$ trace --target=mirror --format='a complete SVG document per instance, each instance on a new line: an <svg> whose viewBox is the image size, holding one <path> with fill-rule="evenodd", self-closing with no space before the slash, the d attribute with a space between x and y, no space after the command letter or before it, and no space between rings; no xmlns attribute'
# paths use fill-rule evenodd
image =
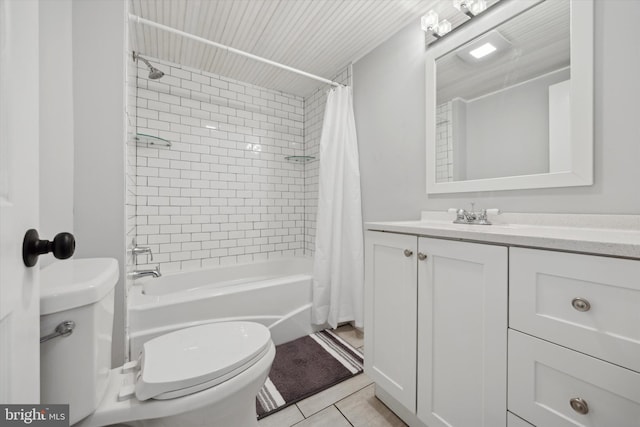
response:
<svg viewBox="0 0 640 427"><path fill-rule="evenodd" d="M426 51L427 103L427 193L445 193L591 185L593 180L593 2L589 0L520 0L498 5L484 16L430 46Z"/></svg>

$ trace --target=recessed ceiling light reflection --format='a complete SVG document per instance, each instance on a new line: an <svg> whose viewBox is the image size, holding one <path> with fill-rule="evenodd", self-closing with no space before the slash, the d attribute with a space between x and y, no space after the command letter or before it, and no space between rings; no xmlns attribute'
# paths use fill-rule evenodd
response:
<svg viewBox="0 0 640 427"><path fill-rule="evenodd" d="M485 43L485 44L469 52L472 56L478 59L488 55L496 51L497 49L495 46L490 43Z"/></svg>

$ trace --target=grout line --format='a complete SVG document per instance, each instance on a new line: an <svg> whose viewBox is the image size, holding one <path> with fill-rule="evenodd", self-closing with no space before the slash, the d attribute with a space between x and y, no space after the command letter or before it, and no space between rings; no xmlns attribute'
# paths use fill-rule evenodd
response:
<svg viewBox="0 0 640 427"><path fill-rule="evenodd" d="M334 404L335 405L333 405L336 409L343 417L349 424L350 426L354 427L354 425L342 411Z"/></svg>
<svg viewBox="0 0 640 427"><path fill-rule="evenodd" d="M305 419L310 417L333 405L346 399L356 393L371 385L373 381L372 382L362 387L343 397L338 400L335 401L327 406L322 408L306 417L305 418ZM367 375L363 372L359 374L357 375ZM303 412L298 408L304 417L305 416ZM325 391L331 390L331 388L324 390ZM335 387L342 383L340 383L335 386L333 387ZM353 378L356 376L352 377Z"/></svg>

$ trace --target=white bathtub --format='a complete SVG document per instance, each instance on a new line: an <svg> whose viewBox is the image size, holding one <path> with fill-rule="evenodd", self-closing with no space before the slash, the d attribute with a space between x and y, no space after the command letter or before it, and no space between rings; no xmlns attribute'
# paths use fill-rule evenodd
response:
<svg viewBox="0 0 640 427"><path fill-rule="evenodd" d="M310 320L312 258L297 257L293 258L281 258L268 261L203 269L197 271L166 274L159 278L146 278L137 280L128 294L128 303L130 356L135 359L145 342L155 337L181 328L219 321L246 320L262 323L270 328L275 345L315 332L318 328L312 326Z"/></svg>

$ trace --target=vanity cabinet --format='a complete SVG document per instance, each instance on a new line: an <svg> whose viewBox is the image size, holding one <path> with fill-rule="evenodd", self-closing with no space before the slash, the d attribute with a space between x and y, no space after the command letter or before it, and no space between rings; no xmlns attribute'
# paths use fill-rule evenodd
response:
<svg viewBox="0 0 640 427"><path fill-rule="evenodd" d="M533 249L510 248L509 317L509 410L534 425L548 427L583 425L596 426L637 427L640 423L640 261Z"/></svg>
<svg viewBox="0 0 640 427"><path fill-rule="evenodd" d="M376 395L412 427L538 427L593 426L640 427L640 260L543 249L480 243L391 232L369 230L366 235L365 296L365 371L376 382Z"/></svg>
<svg viewBox="0 0 640 427"><path fill-rule="evenodd" d="M506 425L507 279L507 248L503 246L479 244L390 233L369 231L366 236L365 313L366 342L365 347L365 370L378 386L402 405L407 412L415 416L416 425L464 427L498 427Z"/></svg>

